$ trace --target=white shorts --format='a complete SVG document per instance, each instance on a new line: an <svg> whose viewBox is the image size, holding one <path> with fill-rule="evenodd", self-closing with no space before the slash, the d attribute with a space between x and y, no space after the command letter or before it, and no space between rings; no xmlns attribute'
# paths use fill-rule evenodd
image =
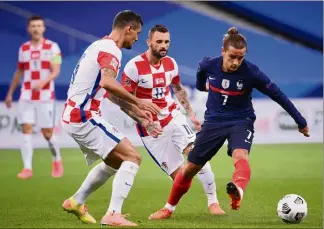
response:
<svg viewBox="0 0 324 229"><path fill-rule="evenodd" d="M17 117L19 125L20 124L33 124L40 128L53 128L55 125L55 105L54 101L48 102L23 101L19 101L18 104L18 113Z"/></svg>
<svg viewBox="0 0 324 229"><path fill-rule="evenodd" d="M184 158L182 153L187 146L195 141L196 135L194 131L189 126L186 118L183 114L179 114L171 120L169 124L163 128L163 134L156 138L149 136L143 137L141 138L145 147L150 155L159 167L169 175L170 175L178 168L184 163Z"/></svg>
<svg viewBox="0 0 324 229"><path fill-rule="evenodd" d="M96 115L84 123L76 124L78 123L72 123L68 124L62 121L62 126L65 131L78 143L86 159L87 164L90 165L94 162L99 159L105 159L108 155L118 144L125 136L114 126L107 122L101 117Z"/></svg>

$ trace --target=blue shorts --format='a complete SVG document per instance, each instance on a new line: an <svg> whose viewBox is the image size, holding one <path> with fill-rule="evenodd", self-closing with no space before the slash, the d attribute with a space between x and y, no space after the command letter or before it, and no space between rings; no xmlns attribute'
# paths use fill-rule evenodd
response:
<svg viewBox="0 0 324 229"><path fill-rule="evenodd" d="M254 131L253 124L249 125L249 124L236 125L215 127L208 124L203 124L201 131L197 135L195 140L194 147L188 156L188 161L198 165L203 165L210 160L219 150L223 145L226 140L228 140L228 149L227 154L232 157L232 152L236 149L246 149L249 153L252 145Z"/></svg>

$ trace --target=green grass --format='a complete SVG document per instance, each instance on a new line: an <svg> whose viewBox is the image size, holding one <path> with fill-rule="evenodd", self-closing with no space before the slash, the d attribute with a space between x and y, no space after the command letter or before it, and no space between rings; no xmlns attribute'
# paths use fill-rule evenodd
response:
<svg viewBox="0 0 324 229"><path fill-rule="evenodd" d="M162 228L180 227L185 228L267 228L322 228L323 212L323 194L322 175L323 161L322 144L289 144L285 145L255 145L252 150L251 156L252 178L244 197L240 211L232 211L229 207L229 200L225 192L226 183L231 180L233 169L231 159L227 156L225 146L211 162L216 177L218 197L226 212L225 216L210 216L207 209L207 201L200 182L196 178L191 189L181 201L172 219L162 221L148 221L147 217L165 204L172 182L154 163L143 148L138 148L143 157L143 162L129 196L124 205L123 212L132 214L129 219L139 223L139 227L153 228L157 227ZM64 199L72 195L80 185L90 168L86 166L83 156L78 149L63 149L62 153L64 161L65 171L64 177L60 179L53 179L50 175L51 157L48 150L36 150L34 154L34 177L30 180L18 180L16 176L22 165L19 150L1 150L0 171L1 188L0 197L0 227L47 228L79 228L102 227L98 224L94 225L86 225L77 220L75 216L62 212L61 205ZM290 193L301 194L308 203L308 215L305 221L297 225L284 224L276 215L276 207L280 197ZM106 211L110 199L112 178L107 183L89 198L87 203L90 213L100 222L101 218Z"/></svg>

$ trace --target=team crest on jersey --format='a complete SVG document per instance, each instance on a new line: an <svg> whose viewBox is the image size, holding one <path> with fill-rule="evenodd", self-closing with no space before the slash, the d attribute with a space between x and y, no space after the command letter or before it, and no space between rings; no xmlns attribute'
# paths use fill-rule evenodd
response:
<svg viewBox="0 0 324 229"><path fill-rule="evenodd" d="M164 79L162 78L156 78L155 80L155 84L164 84Z"/></svg>
<svg viewBox="0 0 324 229"><path fill-rule="evenodd" d="M222 82L222 87L225 89L229 88L230 85L230 81L226 79L223 79Z"/></svg>
<svg viewBox="0 0 324 229"><path fill-rule="evenodd" d="M39 59L40 57L40 51L32 51L31 54L31 59Z"/></svg>
<svg viewBox="0 0 324 229"><path fill-rule="evenodd" d="M242 90L243 86L243 84L242 80L238 80L236 86L237 86L237 90Z"/></svg>

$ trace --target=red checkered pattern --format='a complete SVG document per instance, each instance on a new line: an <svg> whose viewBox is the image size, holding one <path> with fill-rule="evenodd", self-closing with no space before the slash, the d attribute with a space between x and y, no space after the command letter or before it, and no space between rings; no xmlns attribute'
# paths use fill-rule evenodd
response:
<svg viewBox="0 0 324 229"><path fill-rule="evenodd" d="M102 102L108 95L108 91L103 88L99 85L101 78L101 68L108 68L114 71L118 74L122 55L121 51L117 46L115 42L108 37L104 37L103 39L97 41L90 45L80 59L75 68L68 93L68 98L62 116L62 120L66 123L78 123L85 122L95 115L101 115L100 107Z"/></svg>
<svg viewBox="0 0 324 229"><path fill-rule="evenodd" d="M22 85L21 90L20 100L32 101L49 101L54 100L55 96L55 91L54 81L52 81L48 84L44 86L41 90L33 90L33 87L37 85L41 81L47 79L51 73L51 66L50 61L52 57L58 55L62 55L58 44L52 41L45 39L43 43L37 47L36 47L29 41L25 43L20 47L19 52L18 68L24 70L24 80Z"/></svg>
<svg viewBox="0 0 324 229"><path fill-rule="evenodd" d="M63 122L68 123L80 123L90 119L95 114L101 116L101 111L100 109L101 101L108 97L108 91L107 91L99 86L96 92L95 93L94 97L90 97L83 108L80 108L80 104L70 99L69 98L65 104L65 105L63 113ZM74 96L73 100L79 101L85 97L83 96ZM83 114L84 118L81 118Z"/></svg>
<svg viewBox="0 0 324 229"><path fill-rule="evenodd" d="M136 97L144 100L151 101L161 108L161 114L153 116L154 121L159 121L162 127L166 126L172 119L176 112L180 112L179 108L173 99L170 92L170 84L176 84L180 83L180 80L178 68L176 61L172 58L167 56L161 59L161 63L160 66L151 66L145 53L130 60L125 67L122 76L122 83L125 89L132 93L135 93ZM148 136L148 134L144 128L141 128L140 135Z"/></svg>

